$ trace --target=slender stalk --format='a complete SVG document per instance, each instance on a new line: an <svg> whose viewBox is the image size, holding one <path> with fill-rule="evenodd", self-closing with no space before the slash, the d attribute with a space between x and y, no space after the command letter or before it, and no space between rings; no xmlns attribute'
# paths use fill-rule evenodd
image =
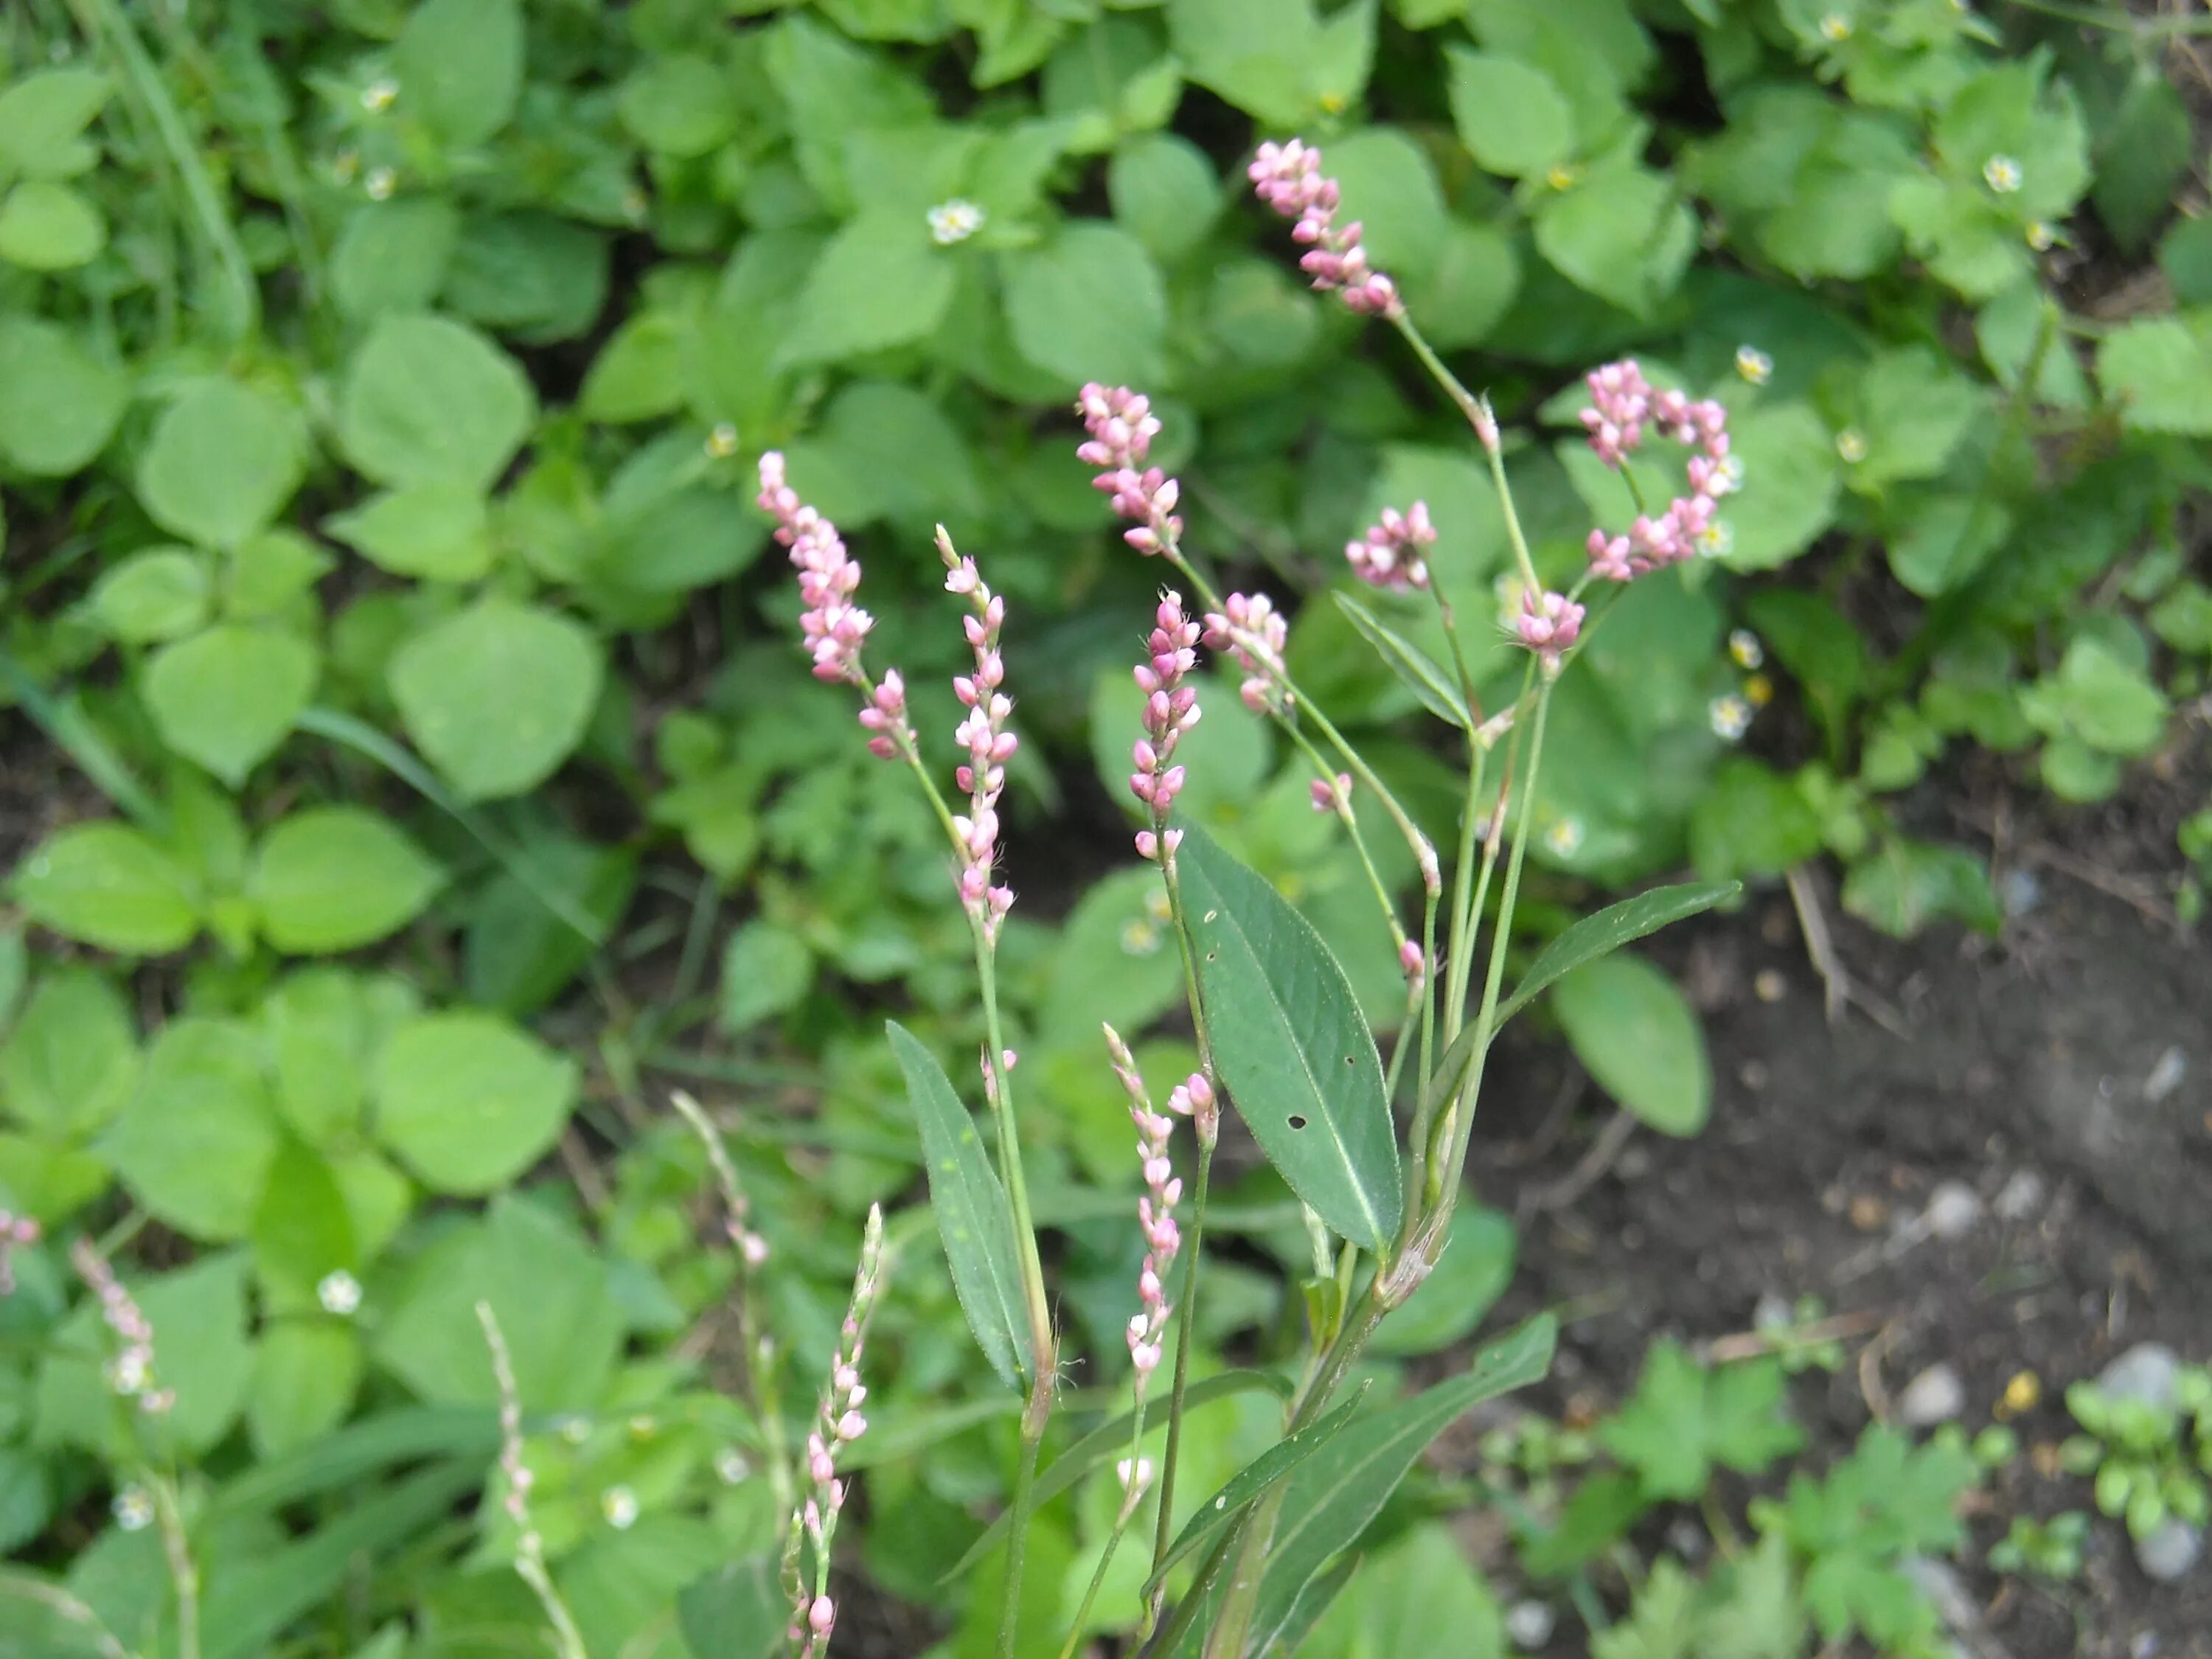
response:
<svg viewBox="0 0 2212 1659"><path fill-rule="evenodd" d="M1295 718L1283 721L1284 728L1310 763L1321 781L1329 788L1335 816L1344 823L1395 947L1401 950L1408 939L1385 884L1382 880L1348 799L1336 790L1334 778L1325 760L1295 723Z"/></svg>
<svg viewBox="0 0 2212 1659"><path fill-rule="evenodd" d="M1050 1410L1052 1396L1050 1372L1041 1368L1033 1381L1030 1403L1022 1421L1022 1449L1012 1495L997 1646L998 1659L1014 1659L1027 1532L1034 1510L1035 1485L1042 1440Z"/></svg>
<svg viewBox="0 0 2212 1659"><path fill-rule="evenodd" d="M198 1565L193 1559L176 1487L170 1479L158 1478L149 1480L168 1571L178 1607L178 1659L201 1659L200 1605L200 1578Z"/></svg>

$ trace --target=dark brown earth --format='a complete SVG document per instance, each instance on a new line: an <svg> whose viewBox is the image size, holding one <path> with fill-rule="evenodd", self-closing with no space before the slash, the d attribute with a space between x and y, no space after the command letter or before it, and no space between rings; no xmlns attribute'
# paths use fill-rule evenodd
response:
<svg viewBox="0 0 2212 1659"><path fill-rule="evenodd" d="M1818 1295L1833 1315L1864 1316L1838 1372L1805 1371L1793 1384L1792 1405L1813 1437L1805 1465L1825 1468L1923 1366L1948 1361L1966 1381L1969 1431L1988 1424L2008 1381L2026 1370L2041 1382L2042 1404L2014 1420L2027 1451L1992 1481L1961 1570L1983 1603L1979 1653L2019 1659L2201 1659L2212 1654L2212 1566L2159 1586L2137 1570L2119 1524L2099 1519L2083 1578L2066 1586L2002 1583L1978 1565L2013 1516L2090 1508L2086 1480L2037 1471L2033 1451L2069 1434L2063 1390L2135 1343L2155 1339L2199 1361L2212 1345L2212 942L2179 928L2160 897L2177 864L2170 823L2193 792L2150 780L2125 806L2008 830L1995 861L2019 911L1996 940L1944 929L1906 944L1879 938L1840 915L1823 883L1819 904L1856 994L1833 1024L1788 894L1758 895L1741 915L1683 927L1664 949L1705 1011L1716 1070L1714 1119L1702 1136L1676 1142L1640 1131L1605 1158L1606 1103L1579 1087L1563 1054L1523 1036L1477 1144L1476 1170L1489 1199L1522 1214L1522 1268L1504 1315L1550 1306L1567 1311L1558 1370L1534 1405L1553 1412L1616 1404L1656 1334L1698 1345L1747 1331L1762 1294ZM1990 1201L2022 1170L2041 1179L2045 1195L2024 1220L2001 1221L1991 1209L1959 1241L1898 1242L1938 1182L1963 1180ZM1548 1652L1582 1652L1584 1632L1567 1617ZM1996 811L1963 814L1985 828L2007 823Z"/></svg>

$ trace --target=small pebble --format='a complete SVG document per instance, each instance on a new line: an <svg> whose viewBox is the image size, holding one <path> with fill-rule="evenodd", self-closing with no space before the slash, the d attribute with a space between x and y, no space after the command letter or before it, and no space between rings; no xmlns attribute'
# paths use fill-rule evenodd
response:
<svg viewBox="0 0 2212 1659"><path fill-rule="evenodd" d="M1889 1211L1887 1204L1877 1195L1868 1194L1853 1195L1849 1203L1848 1212L1851 1224L1862 1231L1872 1231L1880 1228L1888 1218Z"/></svg>
<svg viewBox="0 0 2212 1659"><path fill-rule="evenodd" d="M2132 1639L2130 1650L2130 1659L2153 1659L2160 1649L2160 1639L2154 1632L2142 1631Z"/></svg>
<svg viewBox="0 0 2212 1659"><path fill-rule="evenodd" d="M2203 1553L2204 1531L2177 1519L2170 1519L2134 1545L2137 1562L2146 1575L2157 1582L2166 1583L2179 1579L2193 1569Z"/></svg>
<svg viewBox="0 0 2212 1659"><path fill-rule="evenodd" d="M2008 872L2000 882L2000 901L2007 917L2016 917L2027 914L2037 907L2041 899L2041 884L2033 871L2023 868L2015 868Z"/></svg>
<svg viewBox="0 0 2212 1659"><path fill-rule="evenodd" d="M1556 1613L1546 1602L1531 1599L1517 1602L1507 1611L1504 1621L1505 1633L1515 1647L1524 1651L1534 1651L1542 1649L1549 1641L1557 1624Z"/></svg>
<svg viewBox="0 0 2212 1659"><path fill-rule="evenodd" d="M1694 1563L1703 1559L1708 1549L1708 1540L1705 1529L1687 1516L1678 1516L1669 1524L1665 1534L1668 1547L1686 1562Z"/></svg>
<svg viewBox="0 0 2212 1659"><path fill-rule="evenodd" d="M1787 995L1787 981L1780 971L1771 969L1759 970L1753 979L1754 995L1762 1002L1769 1004L1778 1003Z"/></svg>
<svg viewBox="0 0 2212 1659"><path fill-rule="evenodd" d="M1768 1291L1761 1294L1755 1306L1752 1318L1753 1329L1762 1332L1786 1330L1795 1324L1795 1308L1791 1300L1777 1291Z"/></svg>
<svg viewBox="0 0 2212 1659"><path fill-rule="evenodd" d="M1955 1419L1962 1413L1966 1401L1965 1386L1956 1369L1948 1364L1940 1364L1923 1370L1907 1384L1898 1399L1898 1412L1902 1421L1911 1427L1924 1428Z"/></svg>
<svg viewBox="0 0 2212 1659"><path fill-rule="evenodd" d="M2187 1068L2186 1056L2179 1045L2171 1045L2160 1055L2143 1084L2143 1097L2148 1103L2158 1103L2171 1095L2180 1086L2185 1076Z"/></svg>
<svg viewBox="0 0 2212 1659"><path fill-rule="evenodd" d="M1935 1607L1947 1628L1965 1635L1978 1629L1981 1622L1980 1607L1956 1571L1945 1562L1924 1556L1908 1556L1899 1562L1899 1569Z"/></svg>
<svg viewBox="0 0 2212 1659"><path fill-rule="evenodd" d="M1923 1216L1924 1225L1935 1237L1953 1242L1967 1235L1979 1220L1984 1208L1982 1199L1963 1182L1954 1180L1941 1182L1931 1194Z"/></svg>
<svg viewBox="0 0 2212 1659"><path fill-rule="evenodd" d="M2032 1170L2020 1170L2008 1178L1993 1202L1993 1210L2002 1219L2012 1222L2021 1222L2030 1218L2041 1209L2045 1197L2045 1184L2041 1176Z"/></svg>
<svg viewBox="0 0 2212 1659"><path fill-rule="evenodd" d="M2133 1346L2112 1361L2097 1377L2097 1389L2113 1399L2138 1401L2156 1409L2164 1409L2172 1403L2180 1361L2173 1350L2163 1344L2147 1341Z"/></svg>

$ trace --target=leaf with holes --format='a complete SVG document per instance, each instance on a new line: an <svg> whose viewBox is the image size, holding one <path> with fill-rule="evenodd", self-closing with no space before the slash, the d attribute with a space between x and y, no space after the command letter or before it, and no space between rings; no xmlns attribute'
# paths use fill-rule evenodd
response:
<svg viewBox="0 0 2212 1659"><path fill-rule="evenodd" d="M923 1146L932 1204L958 1299L988 1361L1010 1388L1023 1388L1022 1340L1027 1325L1011 1206L969 1117L934 1056L895 1020L886 1024L893 1049L906 1079Z"/></svg>
<svg viewBox="0 0 2212 1659"><path fill-rule="evenodd" d="M1198 955L1201 988L1215 1058L1233 1103L1264 1153L1299 1197L1334 1231L1364 1247L1386 1250L1401 1219L1403 1197L1395 1131L1375 1043L1346 975L1316 931L1269 883L1194 828L1188 830L1179 859Z"/></svg>
<svg viewBox="0 0 2212 1659"><path fill-rule="evenodd" d="M1548 943L1531 964L1514 992L1498 1010L1496 1024L1500 1027L1547 987L1573 970L1665 927L1729 900L1741 891L1740 882L1682 884L1651 890L1578 921Z"/></svg>
<svg viewBox="0 0 2212 1659"><path fill-rule="evenodd" d="M1341 592L1335 595L1336 603L1357 631L1375 648L1395 675L1431 713L1463 731L1470 728L1465 703L1443 672L1427 654L1391 629L1356 599Z"/></svg>

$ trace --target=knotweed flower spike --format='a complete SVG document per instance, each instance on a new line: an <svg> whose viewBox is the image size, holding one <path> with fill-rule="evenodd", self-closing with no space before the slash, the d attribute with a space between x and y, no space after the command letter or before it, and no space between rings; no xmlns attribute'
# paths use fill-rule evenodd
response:
<svg viewBox="0 0 2212 1659"><path fill-rule="evenodd" d="M1010 888L991 884L1000 822L996 810L1006 781L1005 763L1018 749L1018 738L1004 727L1014 705L1000 689L1006 674L999 643L1006 613L1005 602L981 580L974 560L957 556L944 527L938 527L938 546L948 569L945 589L968 600L972 610L963 623L975 660L974 674L954 678L956 694L967 712L955 732L969 758L955 771L957 783L970 796L969 813L952 819L965 859L958 883L963 902L994 938L1014 898Z"/></svg>
<svg viewBox="0 0 2212 1659"><path fill-rule="evenodd" d="M1124 540L1143 555L1156 555L1176 543L1183 524L1174 510L1180 499L1180 484L1158 468L1146 466L1151 441L1162 428L1146 398L1125 387L1109 388L1094 382L1085 385L1076 405L1091 437L1077 449L1079 459L1100 469L1093 486L1109 494L1115 514L1135 521L1135 527L1124 532Z"/></svg>
<svg viewBox="0 0 2212 1659"><path fill-rule="evenodd" d="M1623 583L1648 571L1694 557L1714 536L1717 501L1738 485L1741 469L1731 458L1725 408L1713 400L1692 401L1679 392L1653 390L1635 360L1623 360L1593 370L1586 378L1593 401L1579 416L1595 453L1616 470L1642 445L1648 424L1672 441L1697 451L1687 465L1690 494L1674 498L1657 518L1639 514L1625 535L1593 530L1587 543L1592 575Z"/></svg>
<svg viewBox="0 0 2212 1659"><path fill-rule="evenodd" d="M1170 1310L1164 1295L1164 1279L1180 1247L1180 1231L1172 1212L1182 1194L1182 1182L1174 1176L1169 1151L1173 1120L1154 1111L1132 1054L1112 1026L1103 1027L1115 1071L1130 1097L1132 1119L1139 1132L1139 1151L1147 1193L1139 1200L1139 1218L1147 1249L1139 1277L1140 1311L1128 1321L1127 1337L1134 1373L1135 1400L1141 1407L1151 1376L1163 1358L1164 1340ZM1194 1109L1194 1084L1210 1104L1212 1092L1202 1077L1195 1075L1176 1092Z"/></svg>
<svg viewBox="0 0 2212 1659"><path fill-rule="evenodd" d="M1133 669L1135 680L1146 699L1143 717L1146 736L1137 741L1132 752L1136 769L1129 781L1132 793L1151 810L1152 827L1136 834L1136 848L1142 858L1157 862L1164 853L1171 860L1182 833L1166 827L1170 810L1185 780L1184 768L1171 760L1182 733L1196 725L1201 718L1195 688L1184 682L1195 663L1195 647L1200 636L1200 626L1185 614L1180 593L1163 589L1147 646L1148 659Z"/></svg>
<svg viewBox="0 0 2212 1659"><path fill-rule="evenodd" d="M1259 714L1285 714L1292 705L1284 664L1288 623L1267 596L1230 593L1224 601L1224 611L1206 614L1203 639L1211 648L1227 651L1248 675L1240 685L1240 696L1246 706Z"/></svg>
<svg viewBox="0 0 2212 1659"><path fill-rule="evenodd" d="M1419 550L1436 543L1437 534L1424 501L1416 501L1404 514L1386 507L1377 525L1369 527L1363 538L1347 544L1345 555L1356 574L1372 586L1400 592L1429 587L1429 571Z"/></svg>
<svg viewBox="0 0 2212 1659"><path fill-rule="evenodd" d="M35 1245L42 1236L39 1223L33 1218L18 1215L0 1207L0 1296L10 1294L15 1287L13 1257L14 1249Z"/></svg>
<svg viewBox="0 0 2212 1659"><path fill-rule="evenodd" d="M806 1659L825 1653L835 1626L836 1607L826 1591L831 1547L848 1487L837 1474L837 1455L865 1434L868 1425L861 1409L868 1393L860 1373L866 1333L880 1285L884 1261L884 1227L880 1206L872 1206L839 1347L820 1403L817 1426L808 1437L805 1462L811 1489L793 1521L792 1546L786 1560L794 1600L790 1637ZM811 1584L799 1574L796 1552L801 1536L812 1547L814 1571Z"/></svg>
<svg viewBox="0 0 2212 1659"><path fill-rule="evenodd" d="M142 1410L155 1416L168 1413L176 1403L173 1390L157 1386L153 1328L135 1300L121 1285L110 1265L88 1239L80 1237L71 1246L70 1259L77 1272L99 1302L104 1322L118 1340L119 1346L105 1375L116 1394L135 1397Z"/></svg>
<svg viewBox="0 0 2212 1659"><path fill-rule="evenodd" d="M1389 314L1400 310L1399 295L1390 276L1371 269L1361 245L1361 225L1356 221L1339 227L1334 221L1341 200L1339 182L1321 173L1321 150L1294 137L1284 143L1262 143L1247 172L1259 198L1284 216L1296 220L1291 238L1309 248L1299 262L1318 291L1340 291L1347 307L1365 314Z"/></svg>
<svg viewBox="0 0 2212 1659"><path fill-rule="evenodd" d="M1524 589L1516 629L1520 642L1538 653L1547 672L1556 674L1564 653L1577 641L1586 607L1556 592Z"/></svg>

